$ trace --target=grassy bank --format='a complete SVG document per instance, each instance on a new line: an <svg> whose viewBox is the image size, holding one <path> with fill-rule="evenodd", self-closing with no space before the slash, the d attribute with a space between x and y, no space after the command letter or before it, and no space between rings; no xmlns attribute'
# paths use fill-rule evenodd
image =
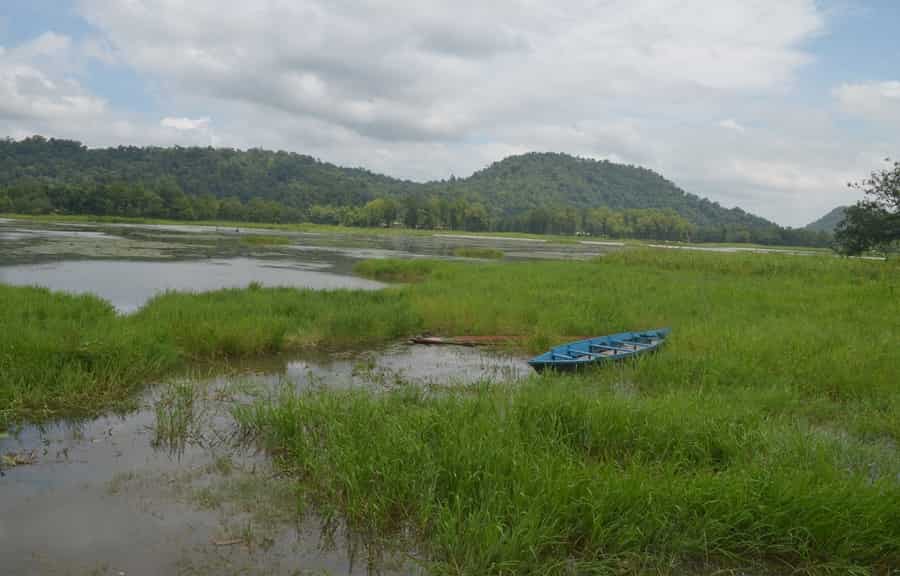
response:
<svg viewBox="0 0 900 576"><path fill-rule="evenodd" d="M515 387L495 383L427 395L413 389L387 393L313 391L247 407L239 415L247 433L264 441L321 513L345 520L358 532L411 544L429 554L435 571L449 573L700 573L737 566L764 572L885 574L900 563L900 453L900 392L897 343L900 339L900 263L813 257L637 251L619 252L592 262L505 262L367 261L357 268L364 275L408 283L376 293L252 289L158 296L133 316L118 316L99 299L52 294L41 289L0 287L0 409L6 421L85 413L128 400L142 383L186 366L313 347L344 348L381 343L424 329L447 335L520 335L524 354L579 336L671 325L674 332L664 351L644 361L570 378L548 375Z"/></svg>

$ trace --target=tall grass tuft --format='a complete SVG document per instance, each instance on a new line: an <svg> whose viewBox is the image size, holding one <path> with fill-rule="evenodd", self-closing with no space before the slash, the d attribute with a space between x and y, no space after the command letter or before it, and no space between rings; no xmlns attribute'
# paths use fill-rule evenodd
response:
<svg viewBox="0 0 900 576"><path fill-rule="evenodd" d="M195 408L198 391L194 382L187 380L175 380L164 386L161 394L154 404L155 421L153 445L167 449L170 453L179 455L183 453L195 422Z"/></svg>

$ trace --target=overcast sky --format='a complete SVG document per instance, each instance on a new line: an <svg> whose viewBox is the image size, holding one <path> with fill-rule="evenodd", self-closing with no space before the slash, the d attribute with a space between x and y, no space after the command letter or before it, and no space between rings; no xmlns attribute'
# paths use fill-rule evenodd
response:
<svg viewBox="0 0 900 576"><path fill-rule="evenodd" d="M506 156L529 151L556 151L646 166L658 171L688 191L762 215L784 225L803 225L834 207L857 199L845 183L863 178L886 157L900 158L900 2L893 0L597 0L590 2L547 0L489 1L283 0L0 0L0 136L22 137L33 134L79 139L90 146L129 144L204 145L285 149L417 181L466 175Z"/></svg>

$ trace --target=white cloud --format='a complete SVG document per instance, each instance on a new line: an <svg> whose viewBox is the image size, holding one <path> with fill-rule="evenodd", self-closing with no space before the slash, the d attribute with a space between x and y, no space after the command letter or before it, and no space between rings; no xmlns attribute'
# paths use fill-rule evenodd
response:
<svg viewBox="0 0 900 576"><path fill-rule="evenodd" d="M195 119L184 117L165 117L160 121L160 125L165 128L169 128L180 131L204 130L208 128L210 123L210 117L204 117Z"/></svg>
<svg viewBox="0 0 900 576"><path fill-rule="evenodd" d="M0 136L21 138L36 134L81 140L91 145L116 145L124 143L202 145L216 144L215 136L204 125L209 119L172 119L177 126L186 127L180 120L196 123L196 130L178 130L162 125L148 125L139 114L114 109L105 98L91 92L84 84L80 75L84 68L84 57L97 58L84 43L76 43L69 36L48 32L17 46L0 48L0 125L3 129Z"/></svg>
<svg viewBox="0 0 900 576"><path fill-rule="evenodd" d="M70 62L71 40L66 36L48 32L30 41L10 49L0 51L0 118L16 130L20 122L27 122L37 127L67 123L74 125L90 122L101 117L106 110L106 100L89 94L75 78L63 73L72 66Z"/></svg>
<svg viewBox="0 0 900 576"><path fill-rule="evenodd" d="M19 59L24 60L31 60L40 57L54 57L62 55L66 56L71 46L71 39L67 36L48 31L16 48L14 55Z"/></svg>
<svg viewBox="0 0 900 576"><path fill-rule="evenodd" d="M752 185L756 188L785 191L792 194L812 193L830 190L845 184L855 176L855 174L838 170L828 169L823 171L820 167L805 165L794 162L764 161L749 159L733 159L730 164L724 168L725 172L738 180Z"/></svg>
<svg viewBox="0 0 900 576"><path fill-rule="evenodd" d="M727 118L729 119L724 119L718 122L717 125L718 126L725 129L740 133L744 133L746 130L746 128L735 120L731 118Z"/></svg>
<svg viewBox="0 0 900 576"><path fill-rule="evenodd" d="M879 82L855 84L847 83L842 84L833 90L833 94L845 111L849 113L859 115L874 120L900 121L900 81Z"/></svg>

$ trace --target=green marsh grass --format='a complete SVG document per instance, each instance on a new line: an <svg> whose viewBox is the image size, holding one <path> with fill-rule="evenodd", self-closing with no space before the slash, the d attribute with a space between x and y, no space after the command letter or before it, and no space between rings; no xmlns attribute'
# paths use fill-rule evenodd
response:
<svg viewBox="0 0 900 576"><path fill-rule="evenodd" d="M110 304L92 296L78 296L31 287L16 287L0 284L0 430L22 420L38 421L61 417L88 417L110 408L134 408L135 395L143 385L191 367L226 365L233 361L313 348L329 349L371 346L399 338L416 331L420 325L403 293L337 290L328 292L279 288L230 289L198 294L169 292L156 297L135 314L118 316Z"/></svg>
<svg viewBox="0 0 900 576"><path fill-rule="evenodd" d="M496 249L480 247L458 247L453 250L453 255L459 257L486 259L498 259L503 257L504 253L501 251Z"/></svg>
<svg viewBox="0 0 900 576"><path fill-rule="evenodd" d="M246 429L278 453L280 466L298 478L308 503L343 520L357 533L396 539L424 551L435 573L484 574L652 573L657 574L707 573L717 568L794 568L803 573L845 573L850 570L885 570L900 563L900 510L890 503L900 501L896 449L814 433L788 413L772 414L757 401L736 402L729 392L689 390L648 395L621 395L598 373L576 377L536 377L521 386L488 385L428 395L412 387L390 395L363 391L331 391L285 396L278 401L236 410Z"/></svg>
<svg viewBox="0 0 900 576"><path fill-rule="evenodd" d="M546 375L515 386L498 382L428 394L405 385L389 392L315 390L237 409L246 432L270 448L310 505L365 534L389 537L426 553L437 573L697 573L722 568L764 573L883 574L900 565L900 392L900 263L818 257L627 250L587 262L504 262L370 261L357 266L359 274L408 283L374 293L257 288L158 296L133 316L119 316L102 300L0 285L0 408L6 423L96 411L128 401L142 384L186 367L311 348L338 349L377 345L423 330L449 335L518 335L523 355L575 337L665 326L674 328L664 350L648 359L572 377Z"/></svg>

